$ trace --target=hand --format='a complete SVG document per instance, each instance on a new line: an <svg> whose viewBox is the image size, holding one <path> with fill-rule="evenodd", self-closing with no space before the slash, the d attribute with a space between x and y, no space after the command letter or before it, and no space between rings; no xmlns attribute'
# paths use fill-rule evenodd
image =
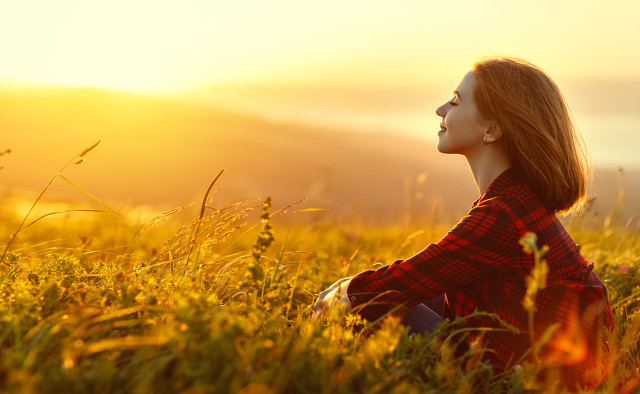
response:
<svg viewBox="0 0 640 394"><path fill-rule="evenodd" d="M351 309L351 305L346 293L350 281L352 277L346 277L348 278L343 278L337 281L328 288L319 294L319 296L313 308L313 313L311 319L314 320L319 319L325 312L329 308L335 304L340 305L344 308L345 312L347 312Z"/></svg>

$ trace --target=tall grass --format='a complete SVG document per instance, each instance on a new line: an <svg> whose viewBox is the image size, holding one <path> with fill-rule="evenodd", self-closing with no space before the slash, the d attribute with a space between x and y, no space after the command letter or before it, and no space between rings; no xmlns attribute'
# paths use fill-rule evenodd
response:
<svg viewBox="0 0 640 394"><path fill-rule="evenodd" d="M330 311L322 321L314 322L309 319L314 298L335 279L390 262L420 249L442 233L444 225L421 226L416 224L370 228L307 220L312 213L293 205L275 212L271 200L241 202L225 205L210 200L210 187L197 211L188 206L169 210L140 223L129 211L103 218L71 211L74 220L44 219L29 227L27 220L7 213L7 204L2 205L3 230L15 236L6 238L0 299L0 392L165 392L188 393L229 392L311 392L315 393L386 392L492 392L563 391L559 382L541 380L545 367L522 364L503 372L495 372L476 352L459 356L454 352L456 336L447 334L460 332L465 319L445 322L434 335L410 335L395 317L386 318L378 329L367 335L361 329L367 325L360 317ZM639 384L640 281L638 277L640 234L632 227L616 227L614 231L584 226L570 229L586 255L595 260L597 273L607 284L618 327L609 339L612 352L605 380L595 390L603 392L632 392ZM535 291L530 291L530 307L535 306ZM545 273L541 264L537 284Z"/></svg>

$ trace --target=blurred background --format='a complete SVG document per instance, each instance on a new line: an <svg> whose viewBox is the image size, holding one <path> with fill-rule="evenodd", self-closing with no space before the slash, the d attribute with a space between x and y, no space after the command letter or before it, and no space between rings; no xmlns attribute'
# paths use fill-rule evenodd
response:
<svg viewBox="0 0 640 394"><path fill-rule="evenodd" d="M12 150L0 158L0 192L6 197L25 196L33 199L65 162L101 137L103 142L82 164L65 170L66 176L91 193L116 206L149 205L166 208L201 199L210 181L224 168L213 200L220 205L244 198L271 196L278 207L306 198L305 208L325 208L324 216L386 222L404 216L461 215L479 195L463 157L440 155L435 148L440 123L434 109L446 100L475 61L490 54L523 57L544 69L562 88L597 169L590 193L598 196L592 214L609 215L623 189L626 195L619 211L632 220L640 207L640 31L637 27L640 2L633 0L591 1L466 1L447 2L424 0L385 1L203 0L77 0L0 2L0 151ZM87 198L62 182L51 189L50 198L69 200Z"/></svg>

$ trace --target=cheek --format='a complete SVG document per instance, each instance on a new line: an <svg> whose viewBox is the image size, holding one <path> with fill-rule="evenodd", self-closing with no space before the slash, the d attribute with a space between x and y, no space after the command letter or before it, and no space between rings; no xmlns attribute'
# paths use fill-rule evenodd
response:
<svg viewBox="0 0 640 394"><path fill-rule="evenodd" d="M452 128L459 129L467 129L470 125L470 121L469 117L465 113L453 111L448 117L447 122L447 126Z"/></svg>
<svg viewBox="0 0 640 394"><path fill-rule="evenodd" d="M456 117L452 120L456 126L462 129L466 130L470 132L482 129L481 125L478 118L474 114L464 113L458 113Z"/></svg>

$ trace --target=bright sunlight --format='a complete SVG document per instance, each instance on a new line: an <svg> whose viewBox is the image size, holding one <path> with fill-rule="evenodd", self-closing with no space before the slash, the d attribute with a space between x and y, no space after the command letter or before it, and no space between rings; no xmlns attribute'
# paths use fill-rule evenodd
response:
<svg viewBox="0 0 640 394"><path fill-rule="evenodd" d="M215 83L268 81L272 82L405 85L457 77L478 57L489 54L508 54L522 56L545 67L555 77L587 77L603 74L637 78L640 62L636 43L640 40L634 17L640 14L637 1L614 1L605 9L596 1L566 2L540 1L533 4L500 0L491 3L491 12L487 13L487 5L463 0L453 7L443 2L406 1L399 4L390 1L302 2L283 0L264 2L245 0L233 2L194 0L185 2L140 0L130 1L25 0L18 2L3 2L0 6L0 78L34 81L67 86L87 86L139 92L174 91ZM605 23L606 32L596 27Z"/></svg>

